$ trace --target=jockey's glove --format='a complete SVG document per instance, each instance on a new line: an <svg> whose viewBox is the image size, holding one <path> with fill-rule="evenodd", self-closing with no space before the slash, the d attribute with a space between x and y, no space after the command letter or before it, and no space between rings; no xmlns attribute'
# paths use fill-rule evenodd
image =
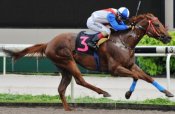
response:
<svg viewBox="0 0 175 114"><path fill-rule="evenodd" d="M135 26L135 23L130 23L131 26Z"/></svg>
<svg viewBox="0 0 175 114"><path fill-rule="evenodd" d="M128 25L128 29L132 28L132 25Z"/></svg>
<svg viewBox="0 0 175 114"><path fill-rule="evenodd" d="M134 27L135 26L130 25L128 25L128 29L132 29L133 31Z"/></svg>

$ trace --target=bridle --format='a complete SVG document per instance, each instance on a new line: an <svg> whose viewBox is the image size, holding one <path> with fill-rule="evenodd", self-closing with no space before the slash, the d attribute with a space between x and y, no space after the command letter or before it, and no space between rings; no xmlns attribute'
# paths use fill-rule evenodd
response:
<svg viewBox="0 0 175 114"><path fill-rule="evenodd" d="M151 32L149 32L149 31L151 28L153 32L157 34L156 35L159 37L157 38L162 38L162 37L155 28L155 26L153 24L154 20L155 21L159 19L157 17L153 17L155 18L148 20L148 25L146 29L142 26L137 24L136 23L135 28L139 28L145 31L145 34L149 34L149 35L153 36Z"/></svg>
<svg viewBox="0 0 175 114"><path fill-rule="evenodd" d="M153 21L155 21L159 19L155 17L153 19L148 21L149 24L147 28L146 33L150 34L151 33L147 30L152 29L155 34L156 32L156 35L160 37L161 36L156 30L153 24Z"/></svg>

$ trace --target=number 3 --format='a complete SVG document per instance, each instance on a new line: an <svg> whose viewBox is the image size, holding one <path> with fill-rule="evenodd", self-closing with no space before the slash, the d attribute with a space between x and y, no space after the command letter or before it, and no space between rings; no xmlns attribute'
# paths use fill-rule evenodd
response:
<svg viewBox="0 0 175 114"><path fill-rule="evenodd" d="M78 51L80 51L84 52L88 50L88 47L86 42L85 41L90 37L82 36L79 38L82 40L81 43L84 47L85 48L78 48Z"/></svg>

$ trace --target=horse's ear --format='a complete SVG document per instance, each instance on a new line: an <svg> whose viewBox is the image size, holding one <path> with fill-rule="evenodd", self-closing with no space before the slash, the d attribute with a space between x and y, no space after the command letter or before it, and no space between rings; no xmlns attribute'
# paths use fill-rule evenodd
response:
<svg viewBox="0 0 175 114"><path fill-rule="evenodd" d="M149 17L156 17L151 13L147 13L146 16Z"/></svg>
<svg viewBox="0 0 175 114"><path fill-rule="evenodd" d="M168 26L165 26L165 30L168 31Z"/></svg>
<svg viewBox="0 0 175 114"><path fill-rule="evenodd" d="M135 23L135 24L146 17L145 16L144 14L139 14L141 15L135 16L129 19L129 23Z"/></svg>
<svg viewBox="0 0 175 114"><path fill-rule="evenodd" d="M137 18L137 16L135 16L131 17L128 21L127 19L127 23L131 23L136 22Z"/></svg>

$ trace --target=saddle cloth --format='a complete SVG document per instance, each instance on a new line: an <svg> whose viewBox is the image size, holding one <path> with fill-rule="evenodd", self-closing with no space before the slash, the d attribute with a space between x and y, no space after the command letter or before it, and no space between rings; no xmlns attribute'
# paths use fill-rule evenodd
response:
<svg viewBox="0 0 175 114"><path fill-rule="evenodd" d="M93 55L94 53L94 51L97 51L93 48L91 48L87 45L89 41L90 43L92 39L96 34L99 34L97 33L88 33L84 31L82 31L77 35L76 42L76 51L79 51L77 52ZM98 47L108 39L109 38L103 38L99 40L97 44Z"/></svg>

